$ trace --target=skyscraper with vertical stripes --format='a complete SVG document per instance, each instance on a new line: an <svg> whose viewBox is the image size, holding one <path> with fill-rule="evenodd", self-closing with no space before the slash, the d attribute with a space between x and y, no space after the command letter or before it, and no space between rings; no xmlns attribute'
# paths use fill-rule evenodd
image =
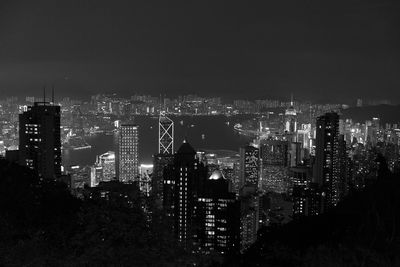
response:
<svg viewBox="0 0 400 267"><path fill-rule="evenodd" d="M119 131L118 148L118 176L120 182L128 182L139 181L139 135L138 130L139 126L132 124L122 124Z"/></svg>

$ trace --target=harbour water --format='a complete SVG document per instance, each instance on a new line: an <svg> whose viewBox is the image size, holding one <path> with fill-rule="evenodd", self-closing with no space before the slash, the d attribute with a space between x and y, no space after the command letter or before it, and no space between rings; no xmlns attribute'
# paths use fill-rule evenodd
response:
<svg viewBox="0 0 400 267"><path fill-rule="evenodd" d="M177 149L185 138L195 149L210 150L229 150L238 151L240 146L244 145L251 140L251 138L240 134L233 128L235 124L254 117L249 115L227 116L183 116L171 117L175 125L175 149ZM78 165L90 165L94 163L96 156L111 150L116 152L118 138L117 134L109 135L100 134L84 138L91 146L91 148L80 150L63 150L63 166ZM139 156L141 163L146 164L152 163L152 155L157 154L158 144L158 117L138 116L133 119L135 124L139 125Z"/></svg>

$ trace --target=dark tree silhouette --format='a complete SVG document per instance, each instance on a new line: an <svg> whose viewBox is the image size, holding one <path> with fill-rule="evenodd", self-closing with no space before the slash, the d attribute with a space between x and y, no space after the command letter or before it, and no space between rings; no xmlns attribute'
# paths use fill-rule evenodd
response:
<svg viewBox="0 0 400 267"><path fill-rule="evenodd" d="M105 200L101 199L87 200L78 200L71 195L64 184L56 182L40 181L32 171L26 168L0 160L0 266L183 266L193 262L195 258L181 248L174 240L168 228L162 220L149 221L147 216L143 213L140 200L132 205L122 205L119 199Z"/></svg>

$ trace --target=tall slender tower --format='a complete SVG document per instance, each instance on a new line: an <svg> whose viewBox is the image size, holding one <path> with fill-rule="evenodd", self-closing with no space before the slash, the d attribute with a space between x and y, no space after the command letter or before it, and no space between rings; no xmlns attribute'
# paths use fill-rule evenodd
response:
<svg viewBox="0 0 400 267"><path fill-rule="evenodd" d="M174 153L174 123L171 119L166 116L164 112L161 112L159 118L159 140L158 153L161 154L170 154L170 155Z"/></svg>
<svg viewBox="0 0 400 267"><path fill-rule="evenodd" d="M285 131L289 133L293 133L297 131L297 112L294 107L293 95L291 95L291 99L290 106L285 112Z"/></svg>
<svg viewBox="0 0 400 267"><path fill-rule="evenodd" d="M138 143L139 143L138 130L139 126L131 124L122 124L120 128L119 138L118 143L119 143L118 152L118 163L119 177L119 181L126 182L139 181L139 158Z"/></svg>
<svg viewBox="0 0 400 267"><path fill-rule="evenodd" d="M337 113L326 113L326 114L317 118L316 129L316 149L315 172L314 178L316 181L322 188L324 199L323 198L324 203L323 207L326 209L336 206L339 201L340 184L339 151L339 117Z"/></svg>
<svg viewBox="0 0 400 267"><path fill-rule="evenodd" d="M174 122L169 118L165 114L165 112L161 112L159 118L159 133L158 154L153 156L153 166L154 166L152 178L152 194L155 198L160 207L163 200L163 176L164 170L166 166L173 162L174 154Z"/></svg>
<svg viewBox="0 0 400 267"><path fill-rule="evenodd" d="M47 179L55 179L61 176L61 150L60 127L60 107L44 101L42 102L35 102L33 106L28 107L28 110L19 115L19 159L20 165L26 166L37 171L40 177Z"/></svg>

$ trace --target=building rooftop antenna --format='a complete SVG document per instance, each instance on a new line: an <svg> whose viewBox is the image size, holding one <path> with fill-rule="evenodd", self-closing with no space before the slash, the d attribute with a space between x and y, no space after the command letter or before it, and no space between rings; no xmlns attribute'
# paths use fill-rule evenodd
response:
<svg viewBox="0 0 400 267"><path fill-rule="evenodd" d="M162 105L162 96L160 93L160 100L159 98L160 103L159 108L160 112L160 116L163 112Z"/></svg>
<svg viewBox="0 0 400 267"><path fill-rule="evenodd" d="M293 93L291 93L291 99L290 104L293 108L294 103L293 98Z"/></svg>
<svg viewBox="0 0 400 267"><path fill-rule="evenodd" d="M52 86L52 103L54 106L54 83Z"/></svg>
<svg viewBox="0 0 400 267"><path fill-rule="evenodd" d="M43 104L47 103L46 102L46 86L43 86Z"/></svg>
<svg viewBox="0 0 400 267"><path fill-rule="evenodd" d="M166 94L164 94L163 104L163 108L166 112L167 111L166 104L166 100L165 102L166 96Z"/></svg>

